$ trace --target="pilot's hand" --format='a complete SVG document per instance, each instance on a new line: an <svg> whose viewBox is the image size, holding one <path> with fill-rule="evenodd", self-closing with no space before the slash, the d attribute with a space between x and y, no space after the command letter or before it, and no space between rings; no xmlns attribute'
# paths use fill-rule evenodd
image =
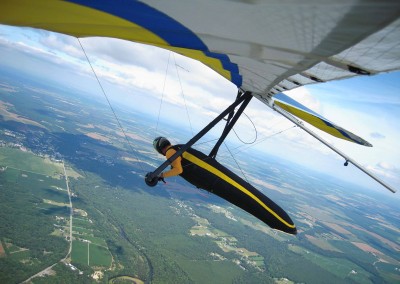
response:
<svg viewBox="0 0 400 284"><path fill-rule="evenodd" d="M158 181L162 181L165 185L166 183L166 182L163 176L161 175L163 174L160 175L157 177Z"/></svg>

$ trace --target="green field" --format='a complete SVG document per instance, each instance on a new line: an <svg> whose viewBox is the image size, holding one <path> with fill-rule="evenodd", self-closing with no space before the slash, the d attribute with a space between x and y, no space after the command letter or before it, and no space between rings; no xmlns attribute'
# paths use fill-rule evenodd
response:
<svg viewBox="0 0 400 284"><path fill-rule="evenodd" d="M80 217L78 218L74 218L73 221L73 225L75 226L87 228L90 228L94 225L90 223L88 219L83 218L85 217Z"/></svg>
<svg viewBox="0 0 400 284"><path fill-rule="evenodd" d="M104 247L92 244L90 244L89 247L89 258L90 256L89 262L90 266L95 267L99 267L99 266L108 268L111 266L112 258L112 257L109 251Z"/></svg>
<svg viewBox="0 0 400 284"><path fill-rule="evenodd" d="M193 279L195 283L232 283L235 278L241 275L242 271L239 267L232 262L228 260L222 261L191 261L183 260L178 262L190 275L191 279Z"/></svg>
<svg viewBox="0 0 400 284"><path fill-rule="evenodd" d="M64 175L62 164L58 163L52 162L47 159L39 157L29 152L25 152L18 149L5 147L0 147L0 165L31 172L39 173L39 174L51 176Z"/></svg>
<svg viewBox="0 0 400 284"><path fill-rule="evenodd" d="M330 272L338 277L342 279L351 279L359 283L371 283L371 280L368 278L372 275L352 262L348 261L347 259L331 257L326 257L304 249L299 247L292 246L290 249L300 254L305 258L311 261L322 268Z"/></svg>
<svg viewBox="0 0 400 284"><path fill-rule="evenodd" d="M74 240L72 243L72 251L71 253L72 263L76 263L81 264L88 265L88 243Z"/></svg>
<svg viewBox="0 0 400 284"><path fill-rule="evenodd" d="M93 231L92 229L88 229L77 226L75 226L75 222L73 222L73 233L74 233L85 236L85 238L87 234L89 236L93 235Z"/></svg>
<svg viewBox="0 0 400 284"><path fill-rule="evenodd" d="M38 260L31 257L31 255L30 251L26 250L22 250L24 251L15 252L11 254L10 255L9 257L14 260L20 261L20 262L24 260L28 260L30 263L32 260L36 262L36 263L40 262Z"/></svg>
<svg viewBox="0 0 400 284"><path fill-rule="evenodd" d="M391 264L380 262L379 262L375 264L375 265L377 269L381 274L384 279L388 282L391 282L396 281L396 283L400 283L400 274L399 267Z"/></svg>
<svg viewBox="0 0 400 284"><path fill-rule="evenodd" d="M106 241L103 239L98 237L88 236L82 236L82 238L83 238L90 241L92 244L105 247L107 246Z"/></svg>
<svg viewBox="0 0 400 284"><path fill-rule="evenodd" d="M7 247L9 254L14 254L12 253L18 252L22 250L23 250L23 249L11 243L7 243L6 247Z"/></svg>
<svg viewBox="0 0 400 284"><path fill-rule="evenodd" d="M36 207L37 209L42 211L45 214L50 214L54 215L67 217L70 213L70 208L65 206L64 207L56 206L51 204L43 203L39 203Z"/></svg>
<svg viewBox="0 0 400 284"><path fill-rule="evenodd" d="M111 255L107 248L86 242L74 240L72 248L72 261L73 263L94 266L110 267L112 259ZM89 261L87 260L89 255Z"/></svg>
<svg viewBox="0 0 400 284"><path fill-rule="evenodd" d="M55 179L51 177L42 175L40 174L27 172L12 168L7 168L0 172L0 188L4 188L0 191L0 195L4 195L3 202L3 206L7 206L7 201L11 202L15 201L16 204L20 203L31 208L36 208L39 210L49 210L55 212L59 212L70 211L66 206L57 206L57 205L44 202L44 200L54 201L56 203L70 204L67 192L53 189L58 186L65 186L65 180ZM21 198L16 199L17 195ZM34 199L35 203L31 203ZM19 208L15 208L17 211Z"/></svg>
<svg viewBox="0 0 400 284"><path fill-rule="evenodd" d="M21 175L21 171L16 169L8 168L6 169L1 171L0 174L2 179L2 183L1 186L5 186L3 185L7 183L12 184L13 184L17 183ZM0 166L1 167L5 168L5 166L1 165Z"/></svg>

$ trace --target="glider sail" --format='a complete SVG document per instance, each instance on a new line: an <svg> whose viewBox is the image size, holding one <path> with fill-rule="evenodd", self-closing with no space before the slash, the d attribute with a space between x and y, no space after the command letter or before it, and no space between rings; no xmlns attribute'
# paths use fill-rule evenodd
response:
<svg viewBox="0 0 400 284"><path fill-rule="evenodd" d="M33 27L62 33L78 37L90 37L97 36L118 38L160 47L174 51L202 62L243 90L264 96L269 96L307 84L330 81L360 75L373 74L400 69L400 2L388 0L374 1L362 0L347 1L344 6L330 1L283 1L278 0L260 1L213 1L209 0L165 1L149 0L145 1L107 0L76 0L58 1L2 0L0 4L0 23L9 25Z"/></svg>

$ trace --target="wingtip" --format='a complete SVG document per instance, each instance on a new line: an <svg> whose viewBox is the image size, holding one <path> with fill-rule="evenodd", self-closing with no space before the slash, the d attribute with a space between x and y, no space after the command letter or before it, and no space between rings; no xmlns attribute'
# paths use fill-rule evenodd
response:
<svg viewBox="0 0 400 284"><path fill-rule="evenodd" d="M366 142L365 145L365 146L369 147L373 147L373 145L367 141L364 142Z"/></svg>

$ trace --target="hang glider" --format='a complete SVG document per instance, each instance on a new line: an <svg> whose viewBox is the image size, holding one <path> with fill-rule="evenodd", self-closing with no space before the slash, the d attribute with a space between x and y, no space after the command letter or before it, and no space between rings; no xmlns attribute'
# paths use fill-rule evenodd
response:
<svg viewBox="0 0 400 284"><path fill-rule="evenodd" d="M149 0L145 1L123 0L76 0L58 1L2 0L0 4L0 24L38 28L79 37L112 37L151 45L170 50L200 61L237 86L241 92L249 93L311 133L295 116L332 135L365 146L373 146L367 141L327 120L290 99L280 93L301 86L358 76L371 75L400 69L400 2L388 0L375 1L365 0L339 2L306 0L300 2L295 0L243 1L179 0L163 1ZM344 158L366 172L390 190L395 191L338 150L329 146Z"/></svg>

